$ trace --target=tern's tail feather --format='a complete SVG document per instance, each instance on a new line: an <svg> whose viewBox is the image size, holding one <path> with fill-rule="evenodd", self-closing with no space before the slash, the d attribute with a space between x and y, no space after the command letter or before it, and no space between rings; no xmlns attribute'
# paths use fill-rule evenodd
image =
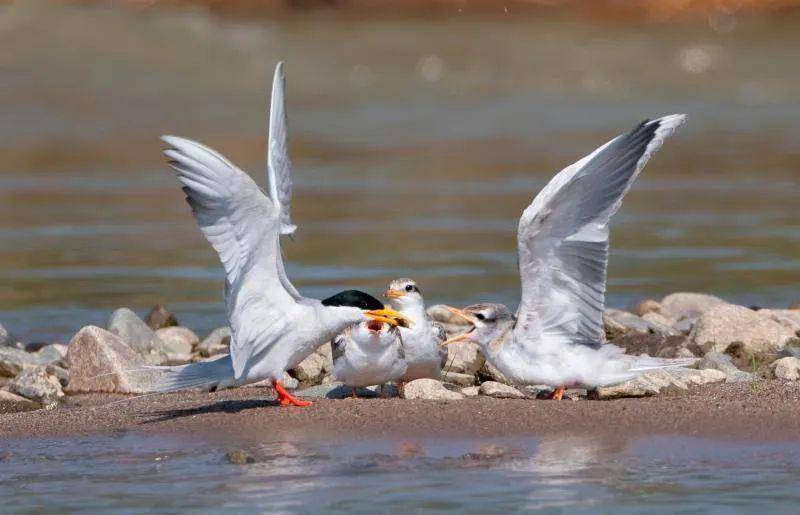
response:
<svg viewBox="0 0 800 515"><path fill-rule="evenodd" d="M159 393L171 392L185 389L205 387L212 388L231 385L235 383L233 366L229 354L212 361L205 361L176 366L157 366L147 367L148 369L162 371L161 377L150 387L150 392Z"/></svg>

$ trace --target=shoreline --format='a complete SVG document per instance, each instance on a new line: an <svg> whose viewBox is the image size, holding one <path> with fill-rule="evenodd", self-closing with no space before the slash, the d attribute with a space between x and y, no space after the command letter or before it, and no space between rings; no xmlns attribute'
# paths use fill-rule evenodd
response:
<svg viewBox="0 0 800 515"><path fill-rule="evenodd" d="M280 408L273 402L274 392L268 387L240 388L211 393L188 392L140 397L121 402L126 396L113 394L84 394L71 396L68 402L54 409L0 414L0 439L67 437L124 433L209 436L235 440L262 439L266 437L317 440L347 440L380 437L453 437L590 436L611 438L674 435L755 441L783 441L800 439L800 384L775 380L760 380L754 383L725 383L693 387L684 392L649 397L608 400L557 401L479 397L450 402L424 400L374 399L318 400L309 408Z"/></svg>

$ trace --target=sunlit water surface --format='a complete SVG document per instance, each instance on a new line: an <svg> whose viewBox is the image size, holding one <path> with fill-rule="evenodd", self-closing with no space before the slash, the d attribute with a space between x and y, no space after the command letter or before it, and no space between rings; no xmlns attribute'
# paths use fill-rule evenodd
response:
<svg viewBox="0 0 800 515"><path fill-rule="evenodd" d="M0 498L4 513L43 511L90 511L139 512L151 509L166 512L218 513L222 511L312 512L320 510L345 513L472 512L476 513L542 510L589 513L750 513L768 507L769 513L796 513L800 495L800 446L796 444L758 444L675 437L624 440L615 443L592 438L514 439L423 439L403 441L373 440L332 443L267 440L242 446L199 438L123 435L104 437L0 441ZM253 463L232 465L226 455L233 450L243 450Z"/></svg>
<svg viewBox="0 0 800 515"><path fill-rule="evenodd" d="M429 302L463 304L489 299L517 303L515 228L520 213L553 174L645 117L675 112L689 112L689 122L652 160L613 221L608 301L618 307L676 290L704 290L741 303L782 307L800 298L800 210L798 178L800 167L800 69L797 65L800 25L796 17L668 24L625 25L530 17L446 17L361 20L324 14L249 20L216 18L198 10L112 10L18 2L0 9L0 321L25 340L68 340L83 324L104 324L113 309L125 305L143 313L157 301L168 303L182 322L202 334L223 323L221 267L196 228L176 182L160 154L159 134L173 133L196 138L219 149L264 184L265 111L273 64L285 59L295 184L294 219L301 229L285 246L291 278L304 294L320 297L351 286L379 293L393 277L410 276L419 280Z"/></svg>

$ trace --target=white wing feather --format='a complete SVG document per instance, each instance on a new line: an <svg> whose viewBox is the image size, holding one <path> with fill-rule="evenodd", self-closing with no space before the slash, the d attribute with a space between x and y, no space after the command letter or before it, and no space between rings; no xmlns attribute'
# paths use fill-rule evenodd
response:
<svg viewBox="0 0 800 515"><path fill-rule="evenodd" d="M251 178L215 151L196 142L172 136L165 136L161 139L172 147L164 152L170 158L170 165L177 173L195 218L202 232L218 253L226 274L226 302L232 333L231 354L235 376L239 379L251 358L259 354L274 341L273 335L285 329L282 325L283 313L294 301L281 283L279 276L280 257L279 238L280 212L277 206L266 197Z"/></svg>
<svg viewBox="0 0 800 515"><path fill-rule="evenodd" d="M524 212L518 225L518 248L522 293L514 335L517 342L524 346L533 345L545 346L572 343L596 346L604 341L602 315L604 310L609 239L608 221L618 209L626 192L651 156L685 119L685 115L672 115L643 123L630 132L617 137L556 175Z"/></svg>
<svg viewBox="0 0 800 515"><path fill-rule="evenodd" d="M279 62L276 67L274 75L269 118L269 125L267 161L268 194L273 203L280 211L280 235L291 235L296 231L297 227L291 223L291 216L290 209L291 205L292 189L291 163L288 150L288 127L285 103L285 81L283 71L283 63ZM303 298L290 281L284 267L282 251L279 247L278 264L278 272L281 283L290 295L297 300Z"/></svg>

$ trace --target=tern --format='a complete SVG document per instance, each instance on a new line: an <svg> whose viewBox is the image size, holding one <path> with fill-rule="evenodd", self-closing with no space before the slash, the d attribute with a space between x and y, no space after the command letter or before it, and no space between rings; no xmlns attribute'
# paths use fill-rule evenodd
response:
<svg viewBox="0 0 800 515"><path fill-rule="evenodd" d="M353 396L356 396L356 387L380 385L382 393L384 383L396 380L406 372L407 367L403 345L398 337L397 327L374 320L368 320L350 327L332 340L333 372L334 378L353 388Z"/></svg>
<svg viewBox="0 0 800 515"><path fill-rule="evenodd" d="M225 272L225 303L231 331L230 355L217 360L174 367L159 367L167 372L153 389L158 392L210 385L237 385L271 379L281 405L308 406L309 402L298 399L286 392L280 381L285 370L292 368L319 347L350 326L368 319L392 325L405 324L407 319L368 294L355 290L342 292L322 301L303 297L291 283L284 269L280 236L293 234L297 227L291 223L290 208L292 192L291 165L288 153L283 67L280 62L275 69L270 112L267 167L268 188L265 194L253 179L217 152L197 142L173 136L161 137L170 148L164 151L183 188L187 201L202 232L218 254Z"/></svg>
<svg viewBox="0 0 800 515"><path fill-rule="evenodd" d="M616 137L587 156L559 172L540 192L523 213L519 221L517 237L519 271L521 280L521 300L515 316L505 305L488 303L470 306L462 310L450 307L450 311L471 323L470 330L445 342L468 340L480 345L486 358L511 381L520 384L546 384L555 388L553 397L561 400L565 388L574 385L595 387L619 383L633 378L648 370L690 364L695 360L667 360L626 355L621 348L605 343L603 319L609 246L609 221L637 176L650 158L685 119L685 115L671 115L651 121L646 120L629 132Z"/></svg>
<svg viewBox="0 0 800 515"><path fill-rule="evenodd" d="M400 278L391 282L384 295L388 298L391 307L408 318L413 323L408 327L398 328L405 353L405 360L408 365L407 370L400 380L406 382L422 378L429 378L440 379L442 370L446 363L448 353L446 348L440 345L446 340L446 334L442 325L434 321L427 315L421 290L416 282L407 278Z"/></svg>

